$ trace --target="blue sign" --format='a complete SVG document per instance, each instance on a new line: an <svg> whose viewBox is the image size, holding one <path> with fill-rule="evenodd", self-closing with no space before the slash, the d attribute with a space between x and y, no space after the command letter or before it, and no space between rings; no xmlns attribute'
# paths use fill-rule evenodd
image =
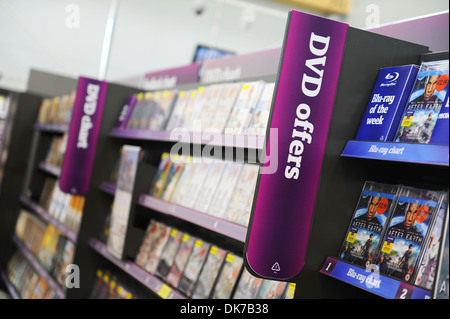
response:
<svg viewBox="0 0 450 319"><path fill-rule="evenodd" d="M393 141L395 135L411 90L417 75L419 67L415 65L405 65L380 69L374 88L359 129L355 139L357 140L376 141Z"/></svg>

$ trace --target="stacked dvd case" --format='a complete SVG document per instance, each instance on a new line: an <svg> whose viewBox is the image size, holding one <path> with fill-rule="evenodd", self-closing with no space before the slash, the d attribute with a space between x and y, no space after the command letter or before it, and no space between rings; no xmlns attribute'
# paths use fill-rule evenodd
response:
<svg viewBox="0 0 450 319"><path fill-rule="evenodd" d="M366 181L362 190L349 227L347 231L346 238L340 250L339 256L343 260L362 267L367 267L374 262L375 257L379 248L379 243L391 215L393 207L398 195L399 187L394 185L381 184L371 181Z"/></svg>
<svg viewBox="0 0 450 319"><path fill-rule="evenodd" d="M425 288L430 289L434 282L434 272L438 257L434 254L439 250L447 200L447 192L416 188L408 186L384 184L371 181L366 181L364 185L344 241L339 253L339 258L344 261L379 273L385 276Z"/></svg>
<svg viewBox="0 0 450 319"><path fill-rule="evenodd" d="M407 104L404 110L394 141L408 143L422 143L427 144L429 143L440 112L448 95L449 61L450 60L429 61L422 62L416 80L414 84Z"/></svg>
<svg viewBox="0 0 450 319"><path fill-rule="evenodd" d="M412 283L420 265L420 261L426 247L427 242L432 233L433 226L441 204L445 196L445 192L407 187L403 187L394 208L388 227L382 240L382 247L377 257L376 262L381 274L406 282Z"/></svg>

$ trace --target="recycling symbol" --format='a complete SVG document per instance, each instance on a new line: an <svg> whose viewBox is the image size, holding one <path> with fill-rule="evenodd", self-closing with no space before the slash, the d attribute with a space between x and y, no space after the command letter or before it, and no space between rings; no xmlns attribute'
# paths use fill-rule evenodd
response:
<svg viewBox="0 0 450 319"><path fill-rule="evenodd" d="M278 262L275 262L271 269L271 270L275 272L279 272L281 270Z"/></svg>

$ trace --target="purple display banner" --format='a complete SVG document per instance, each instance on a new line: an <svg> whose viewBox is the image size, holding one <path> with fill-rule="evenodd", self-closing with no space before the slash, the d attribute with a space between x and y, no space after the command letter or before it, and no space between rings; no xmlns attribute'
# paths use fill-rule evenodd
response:
<svg viewBox="0 0 450 319"><path fill-rule="evenodd" d="M168 89L175 88L177 85L194 83L198 82L198 75L200 64L198 63L193 63L188 65L154 72L149 72L144 75L140 87L146 90L155 90Z"/></svg>
<svg viewBox="0 0 450 319"><path fill-rule="evenodd" d="M123 107L119 116L118 122L116 124L115 128L121 129L125 129L129 119L130 118L135 106L137 102L137 98L138 94L133 94L129 96L128 97Z"/></svg>
<svg viewBox="0 0 450 319"><path fill-rule="evenodd" d="M276 72L280 58L281 48L276 48L247 54L227 56L221 58L204 61L201 68L200 83L207 84L219 82L239 80L254 77L259 77L267 75L271 75Z"/></svg>
<svg viewBox="0 0 450 319"><path fill-rule="evenodd" d="M101 122L107 88L107 82L81 77L80 76L78 83L76 98L74 104L72 117L70 125L66 151L60 177L60 186L61 190L67 193L82 195L86 194L89 188L90 179Z"/></svg>
<svg viewBox="0 0 450 319"><path fill-rule="evenodd" d="M262 277L286 281L296 276L303 268L323 157L340 69L348 25L327 19L292 10L289 15L288 25L285 37L281 61L272 108L271 122L266 154L271 154L270 135L278 131L278 168L275 173L270 172L269 165L265 165L259 178L246 245L246 263L255 274Z"/></svg>

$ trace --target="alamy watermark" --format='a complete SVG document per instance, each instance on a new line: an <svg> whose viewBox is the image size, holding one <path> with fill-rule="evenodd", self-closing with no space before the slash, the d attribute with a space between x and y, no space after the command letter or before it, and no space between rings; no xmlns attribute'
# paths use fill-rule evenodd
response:
<svg viewBox="0 0 450 319"><path fill-rule="evenodd" d="M262 165L265 168L261 170L261 174L271 174L276 173L278 166L278 128L271 128L267 143L270 145L270 149L265 149L265 135L251 135L228 128L225 129L223 135L218 129L210 128L203 130L200 127L200 121L196 121L196 129L192 131L185 128L176 128L170 131L170 140L177 141L172 147L170 151L171 160L177 161L190 158L189 162L194 163L204 162L209 163L228 161L245 162L245 163Z"/></svg>
<svg viewBox="0 0 450 319"><path fill-rule="evenodd" d="M375 4L370 4L366 6L365 11L365 12L369 14L366 16L365 25L367 27L375 27L380 25L380 9L379 5Z"/></svg>
<svg viewBox="0 0 450 319"><path fill-rule="evenodd" d="M65 286L70 289L75 288L80 288L80 270L78 265L74 264L68 264L65 269L64 278L65 276Z"/></svg>
<svg viewBox="0 0 450 319"><path fill-rule="evenodd" d="M78 5L74 4L69 4L65 7L66 17L65 22L65 26L70 29L79 29L80 27L80 9Z"/></svg>

